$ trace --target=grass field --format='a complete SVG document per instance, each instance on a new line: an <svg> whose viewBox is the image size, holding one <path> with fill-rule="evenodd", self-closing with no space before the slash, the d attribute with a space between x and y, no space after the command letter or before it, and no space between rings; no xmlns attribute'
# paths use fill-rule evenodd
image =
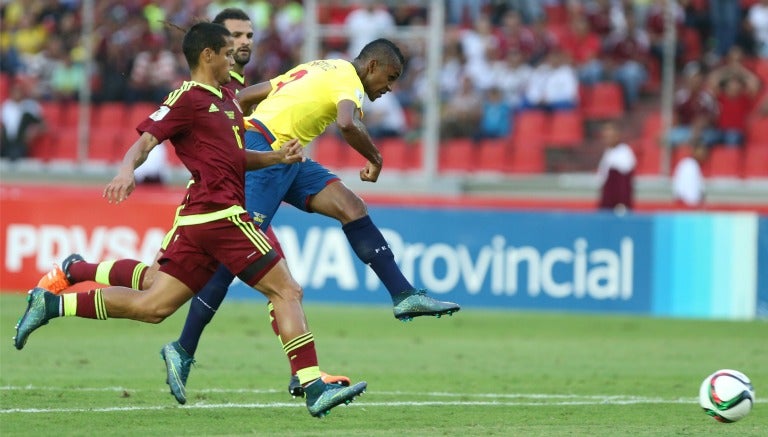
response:
<svg viewBox="0 0 768 437"><path fill-rule="evenodd" d="M768 403L760 401L768 386L768 325L764 322L722 322L656 319L633 317L485 311L466 309L450 318L421 318L408 323L396 322L389 307L334 306L307 304L306 309L316 340L322 368L368 382L368 392L349 406L338 407L322 420L310 417L301 401L287 395L288 365L268 325L263 303L232 300L225 304L203 338L188 384L188 404L180 407L168 392L159 347L178 335L187 307L158 326L119 320L56 319L33 334L22 352L12 348L13 326L25 307L23 294L0 295L0 435L30 435L366 435L636 436L768 435ZM705 415L695 402L700 382L708 374L720 368L737 368L752 378L759 400L749 417L734 424L719 424Z"/></svg>

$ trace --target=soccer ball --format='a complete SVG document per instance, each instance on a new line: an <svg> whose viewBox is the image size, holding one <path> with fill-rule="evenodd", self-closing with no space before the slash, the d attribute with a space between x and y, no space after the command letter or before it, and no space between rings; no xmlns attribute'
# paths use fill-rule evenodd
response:
<svg viewBox="0 0 768 437"><path fill-rule="evenodd" d="M755 401L755 395L753 387L749 378L739 371L728 369L723 369L717 371L705 378L701 385L699 395L699 404L709 416L720 422L728 423L735 422L745 417L751 410Z"/></svg>

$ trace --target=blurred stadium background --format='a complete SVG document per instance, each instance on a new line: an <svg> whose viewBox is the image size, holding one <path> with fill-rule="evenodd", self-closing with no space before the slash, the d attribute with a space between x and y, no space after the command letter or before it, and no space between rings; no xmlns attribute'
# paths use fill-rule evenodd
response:
<svg viewBox="0 0 768 437"><path fill-rule="evenodd" d="M299 62L320 57L351 58L366 41L382 36L396 40L408 57L408 68L390 96L364 105L366 122L385 158L385 170L377 184L362 184L356 175L363 161L331 129L312 144L309 153L338 174L372 206L373 216L405 254L410 276L451 296L449 286L462 288L455 299L490 306L538 306L540 301L566 298L563 305L543 302L542 307L600 309L658 314L752 318L766 311L766 215L768 199L768 60L765 56L765 1L471 0L142 1L2 1L2 101L12 96L39 110L44 123L29 131L29 142L14 156L4 138L0 198L3 202L3 290L23 290L53 263L73 250L98 259L129 256L150 260L189 176L169 147L157 176L163 184L144 184L127 206L105 206L98 194L136 134L134 128L188 73L179 49L182 28L199 19L210 19L224 7L241 7L250 14L255 30L253 56L245 71L250 84L265 80ZM674 95L691 93L688 81L693 72L704 73L708 86L696 111L733 114L721 92L724 73L759 86L742 94L737 140L716 136L702 170L706 179L706 201L691 214L672 197L671 172L693 147L684 141L671 148L666 133L683 122ZM362 267L314 260L322 251L311 252L310 237L320 235L332 254L349 257L349 248L336 241L334 224L317 228L318 219L286 209L278 219L298 276L310 289L343 301L361 283L372 292L377 286ZM605 147L598 132L605 121L615 122L636 156L634 214L596 210L600 187L596 171ZM687 298L705 292L700 308L686 308ZM346 267L355 278L318 273ZM720 133L718 116L711 117L709 128ZM721 298L733 304L723 311Z"/></svg>

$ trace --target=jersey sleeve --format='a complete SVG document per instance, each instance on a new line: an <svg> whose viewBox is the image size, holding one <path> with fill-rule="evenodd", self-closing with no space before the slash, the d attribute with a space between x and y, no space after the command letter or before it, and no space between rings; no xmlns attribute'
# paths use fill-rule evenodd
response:
<svg viewBox="0 0 768 437"><path fill-rule="evenodd" d="M363 93L363 89L360 83L360 79L355 74L350 75L348 70L338 70L341 74L333 80L326 80L324 84L327 88L329 95L337 105L341 100L350 100L354 102L359 109L362 109ZM354 73L354 68L350 71Z"/></svg>
<svg viewBox="0 0 768 437"><path fill-rule="evenodd" d="M194 122L194 115L191 101L184 92L178 99L168 99L153 113L136 127L139 133L146 132L152 134L160 143L177 135L187 132Z"/></svg>

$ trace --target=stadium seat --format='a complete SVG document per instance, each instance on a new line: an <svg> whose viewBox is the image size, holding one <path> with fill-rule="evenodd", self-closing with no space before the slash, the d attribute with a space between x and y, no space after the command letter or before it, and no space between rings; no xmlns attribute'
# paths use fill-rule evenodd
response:
<svg viewBox="0 0 768 437"><path fill-rule="evenodd" d="M478 170L485 171L490 171L507 172L512 170L512 150L511 138L501 138L499 139L486 139L481 144L477 156Z"/></svg>
<svg viewBox="0 0 768 437"><path fill-rule="evenodd" d="M48 126L55 129L69 127L73 127L77 125L79 117L79 109L77 103L73 102L45 101L41 103L44 119Z"/></svg>
<svg viewBox="0 0 768 437"><path fill-rule="evenodd" d="M652 141L658 145L662 135L662 119L660 111L654 111L647 115L643 121L642 132L642 137L643 141Z"/></svg>
<svg viewBox="0 0 768 437"><path fill-rule="evenodd" d="M561 148L573 148L581 146L585 137L582 113L577 110L569 111L557 111L550 115L545 142L549 146Z"/></svg>
<svg viewBox="0 0 768 437"><path fill-rule="evenodd" d="M376 141L377 146L382 154L384 161L384 169L404 170L408 170L408 154L412 152L406 141L400 138L387 138Z"/></svg>
<svg viewBox="0 0 768 437"><path fill-rule="evenodd" d="M768 144L768 117L764 116L760 117L755 116L749 119L747 127L746 140L747 143Z"/></svg>
<svg viewBox="0 0 768 437"><path fill-rule="evenodd" d="M121 149L118 140L116 130L110 126L97 126L90 129L89 136L88 159L102 161L109 163L119 162L122 157Z"/></svg>
<svg viewBox="0 0 768 437"><path fill-rule="evenodd" d="M744 162L743 173L745 178L768 178L768 144L762 145L749 145L745 148L744 155Z"/></svg>
<svg viewBox="0 0 768 437"><path fill-rule="evenodd" d="M475 169L475 161L476 155L479 149L479 144L474 143L471 139L465 138L458 138L445 140L440 143L438 152L439 158L439 172L447 171L470 172Z"/></svg>
<svg viewBox="0 0 768 437"><path fill-rule="evenodd" d="M312 141L311 158L326 167L336 169L343 167L343 158L342 153L346 152L342 148L344 147L339 138L332 134L326 133L316 138Z"/></svg>
<svg viewBox="0 0 768 437"><path fill-rule="evenodd" d="M78 158L78 128L75 126L65 126L57 128L52 136L52 140L51 147L46 151L47 155L41 158L47 160L63 160L76 161Z"/></svg>
<svg viewBox="0 0 768 437"><path fill-rule="evenodd" d="M622 92L618 83L614 82L600 82L593 85L583 87L583 102L582 106L584 117L589 120L595 120L618 119L624 116L624 101Z"/></svg>
<svg viewBox="0 0 768 437"><path fill-rule="evenodd" d="M104 127L109 126L115 128L122 125L126 122L127 113L126 104L115 102L108 102L92 106L92 115L91 119L93 127Z"/></svg>
<svg viewBox="0 0 768 437"><path fill-rule="evenodd" d="M154 103L143 102L139 102L127 106L127 116L125 122L127 126L133 129L150 115L158 109L159 105Z"/></svg>
<svg viewBox="0 0 768 437"><path fill-rule="evenodd" d="M529 110L518 113L515 117L514 128L512 136L514 145L523 144L528 144L533 143L538 147L544 142L548 118L548 114L542 111L533 110Z"/></svg>
<svg viewBox="0 0 768 437"><path fill-rule="evenodd" d="M636 168L636 174L641 175L659 175L661 167L661 158L662 150L656 141L645 139L641 139L637 148L638 154L638 164Z"/></svg>
<svg viewBox="0 0 768 437"><path fill-rule="evenodd" d="M742 149L738 148L727 147L722 145L717 145L710 149L710 153L704 168L704 173L706 177L719 177L740 178L742 174L743 153Z"/></svg>

